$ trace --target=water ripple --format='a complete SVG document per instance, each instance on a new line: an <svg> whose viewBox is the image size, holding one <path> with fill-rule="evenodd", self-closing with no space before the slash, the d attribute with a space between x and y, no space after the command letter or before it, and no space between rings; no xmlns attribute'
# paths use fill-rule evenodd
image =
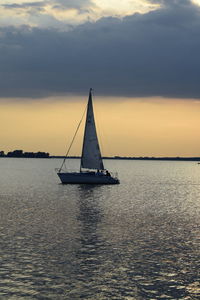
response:
<svg viewBox="0 0 200 300"><path fill-rule="evenodd" d="M191 162L165 162L107 161L111 169L113 162L118 170L121 181L120 186L63 186L59 184L55 175L52 171L56 166L57 160L13 160L11 165L8 160L1 160L0 223L0 300L30 300L39 299L74 300L78 299L91 300L108 300L178 299L191 300L200 298L199 272L200 258L199 244L200 240L200 168Z"/></svg>

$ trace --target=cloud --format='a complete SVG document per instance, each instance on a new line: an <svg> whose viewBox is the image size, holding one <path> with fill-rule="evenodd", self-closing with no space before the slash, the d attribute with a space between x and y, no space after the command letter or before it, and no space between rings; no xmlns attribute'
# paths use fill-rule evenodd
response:
<svg viewBox="0 0 200 300"><path fill-rule="evenodd" d="M25 1L27 2L20 1L16 2L4 3L0 4L0 11L1 17L0 22L0 26L7 26L26 25L34 27L47 28L51 27L60 28L65 28L69 25L75 25L83 23L86 20L88 20L89 14L94 7L95 9L95 4L89 0L79 0L75 1L69 0L45 0L43 1Z"/></svg>
<svg viewBox="0 0 200 300"><path fill-rule="evenodd" d="M156 5L148 3L147 0L138 0L134 1L124 0L125 1L117 0L109 2L98 0L42 0L44 1L16 0L14 3L12 0L8 0L9 3L5 2L0 4L0 12L1 16L0 21L0 26L13 26L26 25L34 27L47 28L52 27L62 29L72 25L74 26L85 23L89 20L92 21L96 21L102 17L113 16L118 17L122 17L126 15L129 15L135 12L146 12L156 8Z"/></svg>
<svg viewBox="0 0 200 300"><path fill-rule="evenodd" d="M39 11L44 11L44 6L45 8L46 2L44 1L40 1L42 2L26 2L18 4L19 3L2 4L1 7L8 10L19 10L17 11L22 10L22 11L25 10L30 11L35 10L41 12Z"/></svg>
<svg viewBox="0 0 200 300"><path fill-rule="evenodd" d="M4 3L0 5L3 7L9 9L15 9L40 8L42 8L48 5L56 6L54 7L65 9L72 8L79 9L77 10L87 7L92 6L94 5L92 1L88 0L75 0L77 1L71 0L45 0L43 1L24 2L18 3Z"/></svg>
<svg viewBox="0 0 200 300"><path fill-rule="evenodd" d="M77 1L71 0L58 0L56 1L51 1L55 6L60 8L63 9L74 8L79 10L83 9L84 10L92 6L94 6L94 3L92 1L88 0L75 0Z"/></svg>
<svg viewBox="0 0 200 300"><path fill-rule="evenodd" d="M160 8L145 14L135 14L122 19L114 18L105 18L93 23L88 22L69 31L61 31L54 29L42 29L25 26L20 28L10 27L0 28L0 97L37 97L70 93L85 93L91 86L100 94L118 96L156 96L194 98L200 98L200 87L199 83L200 71L200 61L199 57L200 49L200 8L187 0L177 1L156 1L162 4Z"/></svg>
<svg viewBox="0 0 200 300"><path fill-rule="evenodd" d="M148 0L152 3L160 4L165 6L168 7L177 6L190 5L191 3L191 1L189 0Z"/></svg>

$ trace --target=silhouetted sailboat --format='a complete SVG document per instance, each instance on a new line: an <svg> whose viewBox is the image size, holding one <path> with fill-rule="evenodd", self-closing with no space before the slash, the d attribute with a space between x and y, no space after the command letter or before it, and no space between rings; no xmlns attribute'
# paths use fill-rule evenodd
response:
<svg viewBox="0 0 200 300"><path fill-rule="evenodd" d="M104 167L101 155L96 129L93 109L92 98L92 88L89 92L89 97L87 107L87 112L85 126L85 130L84 135L82 152L80 168L80 172L68 172L63 169L66 157L64 160L61 167L57 173L62 183L66 184L69 183L73 183L96 184L119 184L119 179L108 172ZM80 125L80 122L73 139L71 144L67 153L68 154Z"/></svg>

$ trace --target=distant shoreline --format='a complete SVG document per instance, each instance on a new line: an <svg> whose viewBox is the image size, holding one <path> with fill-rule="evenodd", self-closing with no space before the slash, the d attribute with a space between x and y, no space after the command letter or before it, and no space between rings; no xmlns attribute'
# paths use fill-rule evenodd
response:
<svg viewBox="0 0 200 300"><path fill-rule="evenodd" d="M101 157L105 160L109 159L112 160L133 160L158 161L195 161L200 162L200 157L145 157L127 157L119 156L115 156L113 157ZM15 154L16 155L7 154L9 155L3 154L5 155L0 155L0 158L38 158L43 159L41 158L50 159L65 159L63 158L70 159L79 159L82 157L78 156L67 156L69 157L61 156L53 156L48 154L50 153L39 152L37 153L25 153L25 155L19 155L19 156Z"/></svg>
<svg viewBox="0 0 200 300"><path fill-rule="evenodd" d="M166 161L199 161L200 163L200 157L127 157L115 156L113 157L101 157L104 159L108 159L125 160L149 160ZM78 156L69 156L65 159L80 159L80 157ZM49 158L65 158L65 156L49 156Z"/></svg>

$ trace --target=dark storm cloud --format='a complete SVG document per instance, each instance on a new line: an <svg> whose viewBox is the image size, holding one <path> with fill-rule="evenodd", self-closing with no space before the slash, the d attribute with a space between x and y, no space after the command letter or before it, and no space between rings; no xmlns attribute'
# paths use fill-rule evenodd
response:
<svg viewBox="0 0 200 300"><path fill-rule="evenodd" d="M25 96L36 97L66 93L84 93L92 86L98 94L132 96L157 96L195 98L200 98L200 86L199 82L200 74L200 8L185 0L173 1L156 1L162 4L160 9L144 14L136 14L125 18L121 20L116 18L103 18L95 23L88 23L78 27L71 31L66 32L54 30L31 29L27 27L15 28L0 28L0 96L13 97L21 97Z"/></svg>

